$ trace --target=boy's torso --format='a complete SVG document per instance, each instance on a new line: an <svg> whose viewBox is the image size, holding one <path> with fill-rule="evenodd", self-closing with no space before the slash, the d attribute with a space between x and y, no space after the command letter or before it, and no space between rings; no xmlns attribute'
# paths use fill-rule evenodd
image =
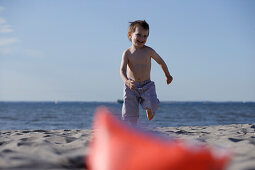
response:
<svg viewBox="0 0 255 170"><path fill-rule="evenodd" d="M138 82L142 82L148 80L150 80L151 61L151 57L150 54L151 49L149 47L145 46L143 48L134 50L131 48L128 49L128 62L127 73L127 77L132 80Z"/></svg>

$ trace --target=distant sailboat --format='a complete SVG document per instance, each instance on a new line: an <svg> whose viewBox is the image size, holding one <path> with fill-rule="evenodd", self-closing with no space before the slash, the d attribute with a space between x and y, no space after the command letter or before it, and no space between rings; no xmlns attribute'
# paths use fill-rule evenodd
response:
<svg viewBox="0 0 255 170"><path fill-rule="evenodd" d="M117 102L118 103L122 104L123 102L123 100L122 99L118 99Z"/></svg>

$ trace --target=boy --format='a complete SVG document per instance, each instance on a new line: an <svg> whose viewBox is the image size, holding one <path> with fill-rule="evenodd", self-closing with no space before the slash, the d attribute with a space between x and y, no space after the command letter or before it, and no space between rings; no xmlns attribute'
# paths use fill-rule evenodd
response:
<svg viewBox="0 0 255 170"><path fill-rule="evenodd" d="M125 85L124 88L124 93L122 111L122 119L128 121L133 124L137 124L137 122L139 115L139 102L146 111L148 120L150 120L154 117L156 109L158 108L159 102L156 94L154 82L150 80L151 62L152 57L161 67L165 75L167 84L171 83L173 79L168 70L167 66L162 58L151 48L145 45L146 42L149 35L149 26L146 21L136 20L138 21L131 22L128 31L128 38L132 43L131 47L123 52L120 70L120 75Z"/></svg>

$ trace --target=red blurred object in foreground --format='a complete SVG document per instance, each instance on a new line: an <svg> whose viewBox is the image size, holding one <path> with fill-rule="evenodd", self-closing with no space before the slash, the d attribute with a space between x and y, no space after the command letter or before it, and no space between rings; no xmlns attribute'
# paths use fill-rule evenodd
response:
<svg viewBox="0 0 255 170"><path fill-rule="evenodd" d="M101 108L97 110L94 122L92 140L89 146L89 154L86 159L86 164L89 170L223 170L230 158L230 154L219 154L218 150L204 146L200 146L179 140L163 139L150 134L139 131L127 125L123 122L117 119L105 108Z"/></svg>

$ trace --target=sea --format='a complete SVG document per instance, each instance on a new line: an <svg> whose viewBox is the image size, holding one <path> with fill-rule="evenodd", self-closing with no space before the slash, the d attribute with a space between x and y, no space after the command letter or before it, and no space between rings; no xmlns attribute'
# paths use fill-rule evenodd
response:
<svg viewBox="0 0 255 170"><path fill-rule="evenodd" d="M75 129L91 129L94 117L95 110L99 107L107 107L112 111L113 115L120 119L121 117L121 112L122 104L117 102L0 102L0 130L21 130L26 129L31 130L40 129L44 130ZM152 121L147 120L145 111L140 107L139 119L138 126L151 128L158 127L162 127L197 126L225 125L230 124L255 124L255 102L161 102L156 114Z"/></svg>

